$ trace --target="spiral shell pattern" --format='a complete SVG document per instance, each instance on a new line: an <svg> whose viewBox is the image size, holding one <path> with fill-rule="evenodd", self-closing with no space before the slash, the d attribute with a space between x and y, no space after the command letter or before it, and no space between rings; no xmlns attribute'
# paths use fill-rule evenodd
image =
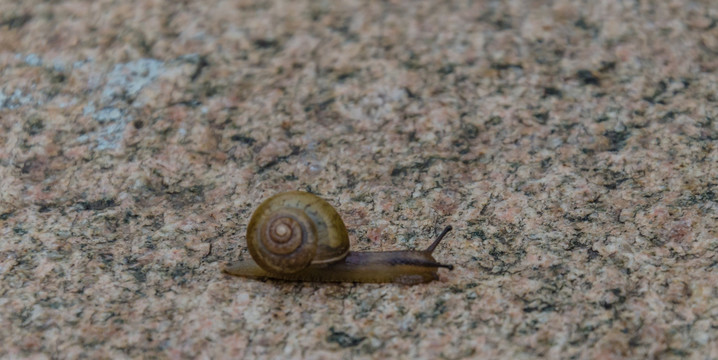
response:
<svg viewBox="0 0 718 360"><path fill-rule="evenodd" d="M336 211L325 201L315 195L303 192L289 192L276 195L264 201L253 214L247 228L247 242L250 253L255 262L263 269L269 272L279 274L290 274L299 272L312 264L320 264L337 261L346 257L349 249L349 243L344 225Z"/></svg>
<svg viewBox="0 0 718 360"><path fill-rule="evenodd" d="M299 210L287 208L275 212L260 221L258 225L258 234L255 249L257 256L253 256L262 267L271 272L280 273L294 273L307 267L312 261L315 255L317 247L316 231L311 220Z"/></svg>

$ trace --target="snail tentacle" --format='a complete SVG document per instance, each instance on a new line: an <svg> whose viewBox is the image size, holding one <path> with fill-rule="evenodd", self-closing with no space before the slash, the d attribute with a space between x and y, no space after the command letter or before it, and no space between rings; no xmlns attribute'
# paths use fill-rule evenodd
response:
<svg viewBox="0 0 718 360"><path fill-rule="evenodd" d="M442 264L433 259L433 252L452 227L448 225L427 249L418 251L350 252L348 232L339 214L328 202L310 193L295 191L275 195L264 201L253 214L247 227L247 244L252 258L227 265L222 271L232 275L255 278L269 278L294 281L394 283L409 285L428 282L438 279L438 268L453 269L453 265Z"/></svg>

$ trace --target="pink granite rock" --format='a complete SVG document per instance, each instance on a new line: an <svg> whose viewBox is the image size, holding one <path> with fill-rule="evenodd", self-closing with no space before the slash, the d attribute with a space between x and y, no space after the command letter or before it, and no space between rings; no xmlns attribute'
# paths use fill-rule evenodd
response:
<svg viewBox="0 0 718 360"><path fill-rule="evenodd" d="M718 189L718 6L715 1L621 2L605 0L399 2L224 1L186 2L130 1L61 2L0 0L0 321L0 358L535 358L718 358ZM266 197L285 190L308 190L329 199L346 221L353 250L395 250L425 247L444 224L455 228L434 256L456 266L453 272L441 270L439 281L416 286L296 283L245 280L220 274L221 263L248 255L243 236L251 211Z"/></svg>

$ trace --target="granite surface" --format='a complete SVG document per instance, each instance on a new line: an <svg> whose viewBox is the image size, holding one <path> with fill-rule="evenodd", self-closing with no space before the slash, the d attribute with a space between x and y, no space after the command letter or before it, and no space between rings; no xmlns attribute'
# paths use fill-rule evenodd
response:
<svg viewBox="0 0 718 360"><path fill-rule="evenodd" d="M0 358L445 358L718 358L718 3L714 1L270 1L0 1ZM347 225L353 250L396 250L424 248L447 223L455 229L434 254L439 261L455 264L455 271L440 270L440 280L419 286L297 283L246 280L220 274L221 263L248 255L244 241L246 223L255 206L273 193L298 189L317 193L335 205Z"/></svg>

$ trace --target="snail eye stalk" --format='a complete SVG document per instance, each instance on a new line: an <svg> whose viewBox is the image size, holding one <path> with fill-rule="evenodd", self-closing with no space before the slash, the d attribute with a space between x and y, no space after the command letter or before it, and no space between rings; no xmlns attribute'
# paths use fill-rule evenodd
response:
<svg viewBox="0 0 718 360"><path fill-rule="evenodd" d="M444 227L444 229L434 242L425 250L424 251L429 253L433 253L433 252L438 245L446 235L447 233L453 229L451 225Z"/></svg>

